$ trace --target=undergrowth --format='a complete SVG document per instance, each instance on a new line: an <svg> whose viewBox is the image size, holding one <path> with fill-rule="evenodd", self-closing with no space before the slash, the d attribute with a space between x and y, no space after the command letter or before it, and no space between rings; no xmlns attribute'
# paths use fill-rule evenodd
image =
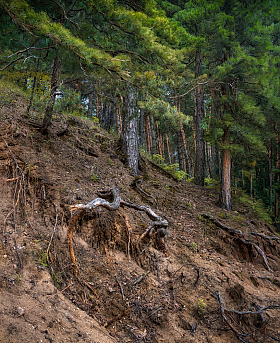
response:
<svg viewBox="0 0 280 343"><path fill-rule="evenodd" d="M233 194L233 200L236 205L241 206L242 206L245 211L252 212L256 218L267 223L272 224L272 219L270 215L268 210L266 209L262 200L260 199L252 198L241 189L237 189L235 194Z"/></svg>
<svg viewBox="0 0 280 343"><path fill-rule="evenodd" d="M16 104L18 96L19 97L23 97L26 101L28 98L28 93L26 92L15 83L13 82L2 79L0 79L0 106L10 105L14 103Z"/></svg>

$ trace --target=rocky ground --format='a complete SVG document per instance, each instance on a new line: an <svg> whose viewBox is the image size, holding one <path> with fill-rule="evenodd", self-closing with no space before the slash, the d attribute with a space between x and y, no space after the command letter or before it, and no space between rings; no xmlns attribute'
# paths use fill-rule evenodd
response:
<svg viewBox="0 0 280 343"><path fill-rule="evenodd" d="M91 121L74 117L55 116L48 136L43 136L36 127L41 118L35 111L28 119L24 115L26 105L20 96L13 95L13 101L1 102L0 117L0 221L1 225L0 264L0 311L1 315L0 342L166 342L170 343L193 342L225 343L230 342L280 342L279 309L280 267L279 263L280 237L271 226L257 219L251 210L235 204L232 212L223 210L217 206L218 195L216 187L201 188L185 181L176 181L144 159L144 169L140 176L142 193L135 185L135 178L122 162L117 138L108 134ZM152 221L145 213L132 208L121 207L115 211L100 207L78 220L73 237L73 245L79 273L75 277L67 236L71 214L69 207L75 204L86 203L97 197L98 190L118 187L122 199L140 205L148 205L155 213L168 221L167 252L158 245L154 235L140 238Z"/></svg>

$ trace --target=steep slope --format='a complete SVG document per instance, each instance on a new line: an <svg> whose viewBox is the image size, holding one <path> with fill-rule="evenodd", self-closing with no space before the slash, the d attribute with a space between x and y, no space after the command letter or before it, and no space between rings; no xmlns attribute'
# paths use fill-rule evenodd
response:
<svg viewBox="0 0 280 343"><path fill-rule="evenodd" d="M2 312L0 335L0 342L38 341L63 342L206 342L218 343L237 342L271 342L280 340L279 319L279 254L280 242L272 227L259 221L249 212L237 207L230 213L216 206L218 195L215 189L198 187L189 183L176 181L144 160L145 171L141 177L140 191L135 185L135 178L123 164L118 149L118 141L89 120L60 116L54 119L49 135L43 137L33 123L38 120L38 114L34 113L31 121L24 117L25 104L19 96L14 102L6 103L1 107L0 160L1 245L0 250L0 307ZM140 238L152 221L145 213L134 208L121 207L114 212L101 207L81 218L75 227L73 239L79 274L75 277L68 244L67 233L71 216L70 205L88 202L97 197L97 191L118 186L122 199L140 205L148 205L158 215L168 220L167 254L157 242L154 234ZM255 313L238 314L231 309Z"/></svg>

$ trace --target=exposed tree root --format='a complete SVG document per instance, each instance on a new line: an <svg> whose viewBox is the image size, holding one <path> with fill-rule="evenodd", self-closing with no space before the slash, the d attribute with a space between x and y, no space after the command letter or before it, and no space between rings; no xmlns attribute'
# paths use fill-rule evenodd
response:
<svg viewBox="0 0 280 343"><path fill-rule="evenodd" d="M258 236L264 239L269 241L272 240L280 241L280 237L275 236L269 237L271 236L267 236L263 234L255 232L249 232L250 235Z"/></svg>
<svg viewBox="0 0 280 343"><path fill-rule="evenodd" d="M3 236L7 235L6 234L6 223L8 218L13 214L14 230L14 248L16 256L18 260L18 271L22 270L23 264L20 255L18 247L17 238L17 214L19 209L22 209L25 214L26 196L25 190L26 188L26 184L25 179L24 172L19 165L15 157L5 139L4 141L6 146L13 160L15 165L15 169L13 174L13 178L5 180L8 181L16 181L14 193L13 205L13 209L9 212L4 221ZM22 199L22 202L19 201Z"/></svg>
<svg viewBox="0 0 280 343"><path fill-rule="evenodd" d="M132 184L134 186L138 189L141 195L143 196L143 195L148 198L152 198L155 204L157 209L158 209L158 204L156 198L154 196L147 193L140 187L140 184L142 184L142 180L138 178L136 178Z"/></svg>
<svg viewBox="0 0 280 343"><path fill-rule="evenodd" d="M274 271L269 267L266 256L262 249L256 244L246 239L245 235L242 231L238 230L232 228L227 226L211 215L203 212L202 216L207 219L211 221L218 227L226 231L227 232L231 235L238 238L242 243L246 245L250 245L257 250L257 251L262 257L265 264L267 268L270 272ZM257 236L261 236L263 238L268 238L272 239L279 238L277 237L268 237L261 234L254 233L250 232L249 234L253 234Z"/></svg>
<svg viewBox="0 0 280 343"><path fill-rule="evenodd" d="M74 275L78 277L79 271L74 250L72 236L77 220L86 214L91 212L98 207L103 207L111 211L117 210L120 206L132 208L146 213L153 222L149 226L145 232L140 236L139 240L141 240L155 232L155 238L158 246L168 257L169 253L165 243L165 237L168 233L167 229L168 225L167 221L159 216L148 206L143 206L128 202L122 200L119 195L118 189L110 188L112 189L99 191L98 194L100 197L93 200L86 204L78 204L70 206L70 211L75 211L69 223L67 235L68 239L70 257L73 265ZM128 233L128 247L127 251L129 257L130 255L131 229L126 215L124 218ZM110 197L112 198L112 203L105 199Z"/></svg>
<svg viewBox="0 0 280 343"><path fill-rule="evenodd" d="M261 319L262 324L266 322L265 321L263 315L264 312L270 309L280 309L280 304L270 305L261 308L259 305L255 304L254 303L254 307L258 309L255 311L238 311L233 309L231 310L225 308L223 300L219 292L216 293L219 302L221 315L223 320L227 325L235 334L240 341L244 343L248 343L245 340L246 337L249 337L253 334L242 331L241 333L240 330L236 328L237 325L237 327L241 325L241 321L239 317L238 323L236 322L230 314L235 314L239 316L248 315L259 315ZM270 337L272 336L268 335L266 335Z"/></svg>
<svg viewBox="0 0 280 343"><path fill-rule="evenodd" d="M78 266L76 260L74 251L73 242L72 238L75 225L78 219L83 216L86 212L86 210L85 209L81 209L76 211L70 221L67 234L68 238L69 250L71 260L73 264L74 275L75 275L76 277L79 272Z"/></svg>

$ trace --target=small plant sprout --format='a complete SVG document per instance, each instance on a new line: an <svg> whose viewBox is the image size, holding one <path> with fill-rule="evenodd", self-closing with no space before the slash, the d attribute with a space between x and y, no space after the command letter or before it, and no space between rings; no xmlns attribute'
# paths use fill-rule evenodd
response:
<svg viewBox="0 0 280 343"><path fill-rule="evenodd" d="M93 182L97 182L99 179L98 175L97 175L94 173L92 173L91 179Z"/></svg>
<svg viewBox="0 0 280 343"><path fill-rule="evenodd" d="M200 299L199 298L196 306L197 312L197 314L201 317L203 317L205 315L207 306L205 302L203 301L205 300Z"/></svg>
<svg viewBox="0 0 280 343"><path fill-rule="evenodd" d="M195 253L199 252L198 251L198 246L196 242L192 242L191 246L191 250Z"/></svg>

